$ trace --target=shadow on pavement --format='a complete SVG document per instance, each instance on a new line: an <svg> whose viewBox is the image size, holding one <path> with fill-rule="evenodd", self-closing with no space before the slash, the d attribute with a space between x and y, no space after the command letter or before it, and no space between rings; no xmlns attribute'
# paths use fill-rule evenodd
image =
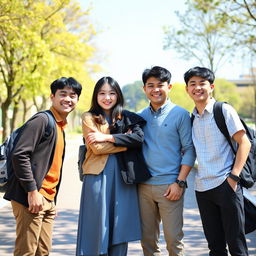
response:
<svg viewBox="0 0 256 256"><path fill-rule="evenodd" d="M15 232L15 220L12 214L12 212L11 207L9 207L5 206L5 207L0 209L0 255L3 256L7 256L12 255L13 250L14 246Z"/></svg>
<svg viewBox="0 0 256 256"><path fill-rule="evenodd" d="M188 179L188 183L189 187L186 192L185 196L184 217L184 231L185 255L194 256L207 256L208 252L207 243L204 236L200 216L198 210L193 187L194 177L194 172L191 172ZM55 221L53 235L53 249L50 255L53 256L70 256L75 255L76 241L77 233L78 213L78 209L59 208L58 216ZM8 256L12 255L15 237L15 222L10 204L8 204L0 209L0 256ZM256 255L256 231L246 236L250 256ZM139 240L129 244L128 256L143 256ZM165 248L165 242L162 230L161 229L160 240L160 247L162 251L162 255L164 256L168 255Z"/></svg>
<svg viewBox="0 0 256 256"><path fill-rule="evenodd" d="M188 184L188 187L185 194L184 207L184 237L185 251L186 255L204 256L208 256L208 248L207 243L204 237L201 221L195 197L194 186L194 180L195 172L192 170L189 175L187 180Z"/></svg>
<svg viewBox="0 0 256 256"><path fill-rule="evenodd" d="M76 240L77 232L78 214L78 210L61 209L58 214L58 217L55 219L53 235L53 249L50 255L54 256L65 255L75 255ZM12 214L11 206L8 205L0 210L1 221L0 224L0 256L8 256L12 255L15 241L15 220Z"/></svg>
<svg viewBox="0 0 256 256"><path fill-rule="evenodd" d="M75 255L76 242L77 234L78 212L78 210L62 209L58 212L58 216L55 221L53 235L53 249L51 255Z"/></svg>
<svg viewBox="0 0 256 256"><path fill-rule="evenodd" d="M188 188L185 195L184 210L184 239L186 255L205 256L209 255L208 246L204 235L202 225L198 208L195 196L194 185L194 180L195 172L193 169L188 176ZM249 255L252 256L256 255L256 231L246 235L248 249L249 251ZM256 196L256 184L251 193Z"/></svg>

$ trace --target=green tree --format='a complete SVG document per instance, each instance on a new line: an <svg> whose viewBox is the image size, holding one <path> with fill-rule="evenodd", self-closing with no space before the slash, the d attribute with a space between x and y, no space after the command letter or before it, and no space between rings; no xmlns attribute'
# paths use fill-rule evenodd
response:
<svg viewBox="0 0 256 256"><path fill-rule="evenodd" d="M235 40L235 45L240 48L243 48L244 51L248 53L251 51L256 55L256 36L255 32L256 28L256 4L255 0L226 0L222 1L216 0L194 0L195 6L197 9L201 10L206 14L209 10L213 10L216 12L215 19L228 25L228 27L231 33L230 34Z"/></svg>
<svg viewBox="0 0 256 256"><path fill-rule="evenodd" d="M236 52L236 57L239 56L243 58L243 60L247 62L250 68L251 72L251 78L253 81L253 90L250 98L254 99L249 101L251 102L253 111L249 111L256 122L256 74L253 68L255 64L256 50L256 0L226 0L222 1L216 0L194 0L195 6L197 9L202 11L206 13L210 10L214 10L215 14L215 18L218 22L225 23L229 31L229 39L232 39L232 47L234 52Z"/></svg>
<svg viewBox="0 0 256 256"><path fill-rule="evenodd" d="M55 0L51 1L43 0L30 0L26 1L14 0L10 1L6 0L0 0L0 84L1 94L0 99L2 114L3 138L8 134L7 111L14 107L13 114L17 113L14 104L18 107L21 100L25 106L27 101L36 103L36 97L40 95L45 103L46 95L49 96L49 86L52 81L61 76L72 76L82 83L86 82L81 98L83 98L81 106L84 108L88 105L88 98L92 89L92 80L89 74L91 70L97 69L97 66L90 65L89 62L93 56L95 50L91 41L95 34L92 25L88 22L89 11L82 11L80 7L76 2L69 0ZM37 103L36 107L41 107Z"/></svg>
<svg viewBox="0 0 256 256"><path fill-rule="evenodd" d="M253 86L248 86L250 87L242 88L239 93L241 101L240 107L239 107L238 111L239 113L242 117L251 119L254 116L255 112L255 106L253 100L254 100L253 97L250 97L254 94L254 90ZM255 125L255 122L254 123Z"/></svg>
<svg viewBox="0 0 256 256"><path fill-rule="evenodd" d="M165 26L164 30L165 34L165 41L164 48L166 49L171 48L176 50L181 55L183 59L194 59L201 65L210 68L214 73L224 63L225 63L232 53L232 47L233 41L231 37L228 41L223 37L228 35L227 25L222 21L215 18L217 14L215 9L208 8L206 11L199 8L195 5L195 1L186 1L187 10L184 13L176 12L180 22L180 27L176 29L171 26Z"/></svg>
<svg viewBox="0 0 256 256"><path fill-rule="evenodd" d="M136 112L145 107L149 104L147 99L143 90L143 83L140 81L135 81L134 83L125 85L122 89L125 101L125 107L131 111L135 111Z"/></svg>
<svg viewBox="0 0 256 256"><path fill-rule="evenodd" d="M173 48L185 59L192 59L198 62L198 64L209 68L215 73L225 62L230 61L235 57L244 59L251 68L252 73L251 76L254 83L254 90L251 96L253 99L253 112L254 120L256 117L256 78L255 69L252 68L255 62L256 42L256 36L255 32L256 28L256 4L255 0L226 0L222 1L216 0L186 0L187 10L183 13L176 12L180 22L180 27L177 29L170 27L165 27L165 48ZM214 94L218 91L216 90Z"/></svg>
<svg viewBox="0 0 256 256"><path fill-rule="evenodd" d="M172 102L186 109L191 113L194 107L194 103L193 101L186 92L185 85L186 84L178 83L174 83L170 92L169 96Z"/></svg>
<svg viewBox="0 0 256 256"><path fill-rule="evenodd" d="M236 87L235 84L231 83L224 79L216 79L214 83L215 85L214 92L215 90L215 96L216 100L229 102L233 107L239 111L242 102ZM186 109L190 112L192 112L194 107L194 103L187 93L185 87L187 86L184 84L178 83L174 83L170 93L169 95L172 102Z"/></svg>
<svg viewBox="0 0 256 256"><path fill-rule="evenodd" d="M228 81L224 79L216 79L214 83L215 87L214 89L215 93L215 99L219 101L224 101L230 103L238 112L241 105L241 99L239 93L235 84Z"/></svg>
<svg viewBox="0 0 256 256"><path fill-rule="evenodd" d="M139 81L133 82L135 83L125 85L122 89L123 93L126 103L126 108L130 110L136 112L145 107L149 105L149 101L147 99L143 90L143 84ZM242 106L242 102L236 87L235 84L231 83L224 79L216 79L214 85L215 83L215 89L216 99L222 101L227 101L239 111L240 107ZM194 107L194 102L189 96L186 91L186 87L185 83L174 83L171 90L169 94L169 98L170 98L172 102L186 109L190 112L192 112Z"/></svg>

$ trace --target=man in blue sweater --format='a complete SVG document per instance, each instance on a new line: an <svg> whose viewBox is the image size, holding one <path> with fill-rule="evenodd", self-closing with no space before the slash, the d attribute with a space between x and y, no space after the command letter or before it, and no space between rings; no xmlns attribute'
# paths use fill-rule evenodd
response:
<svg viewBox="0 0 256 256"><path fill-rule="evenodd" d="M171 73L166 69L155 65L152 69L147 69L143 72L142 79L144 84L143 88L147 97L150 101L150 105L138 113L148 122L144 128L144 135L143 154L152 177L144 183L139 185L139 194L142 223L142 247L145 256L161 256L158 244L159 236L159 224L162 219L163 229L169 255L174 256L184 256L183 233L183 208L184 194L186 186L186 178L195 162L195 153L191 136L191 124L189 112L171 102L168 96L172 86L170 83L171 77Z"/></svg>

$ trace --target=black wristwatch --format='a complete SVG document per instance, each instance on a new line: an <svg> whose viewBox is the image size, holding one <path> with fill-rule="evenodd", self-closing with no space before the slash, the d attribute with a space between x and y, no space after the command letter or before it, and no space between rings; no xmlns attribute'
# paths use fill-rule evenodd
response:
<svg viewBox="0 0 256 256"><path fill-rule="evenodd" d="M187 188L187 182L182 180L178 180L177 178L176 182L179 186L179 187L183 188Z"/></svg>
<svg viewBox="0 0 256 256"><path fill-rule="evenodd" d="M230 178L237 182L239 182L241 178L238 176L231 173L229 175Z"/></svg>

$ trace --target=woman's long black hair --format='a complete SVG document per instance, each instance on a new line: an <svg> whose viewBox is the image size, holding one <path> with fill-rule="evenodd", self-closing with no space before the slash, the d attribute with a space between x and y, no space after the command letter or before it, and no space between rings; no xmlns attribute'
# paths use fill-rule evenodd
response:
<svg viewBox="0 0 256 256"><path fill-rule="evenodd" d="M123 95L120 87L116 80L115 80L111 77L102 77L102 78L98 80L94 88L93 94L92 97L91 106L89 110L95 117L95 121L100 124L104 124L106 122L105 115L105 114L102 108L98 103L97 97L100 90L104 84L109 84L112 89L114 90L117 95L117 101L115 106L111 109L110 116L112 123L114 124L116 120L121 119L121 114L123 109L124 101Z"/></svg>

